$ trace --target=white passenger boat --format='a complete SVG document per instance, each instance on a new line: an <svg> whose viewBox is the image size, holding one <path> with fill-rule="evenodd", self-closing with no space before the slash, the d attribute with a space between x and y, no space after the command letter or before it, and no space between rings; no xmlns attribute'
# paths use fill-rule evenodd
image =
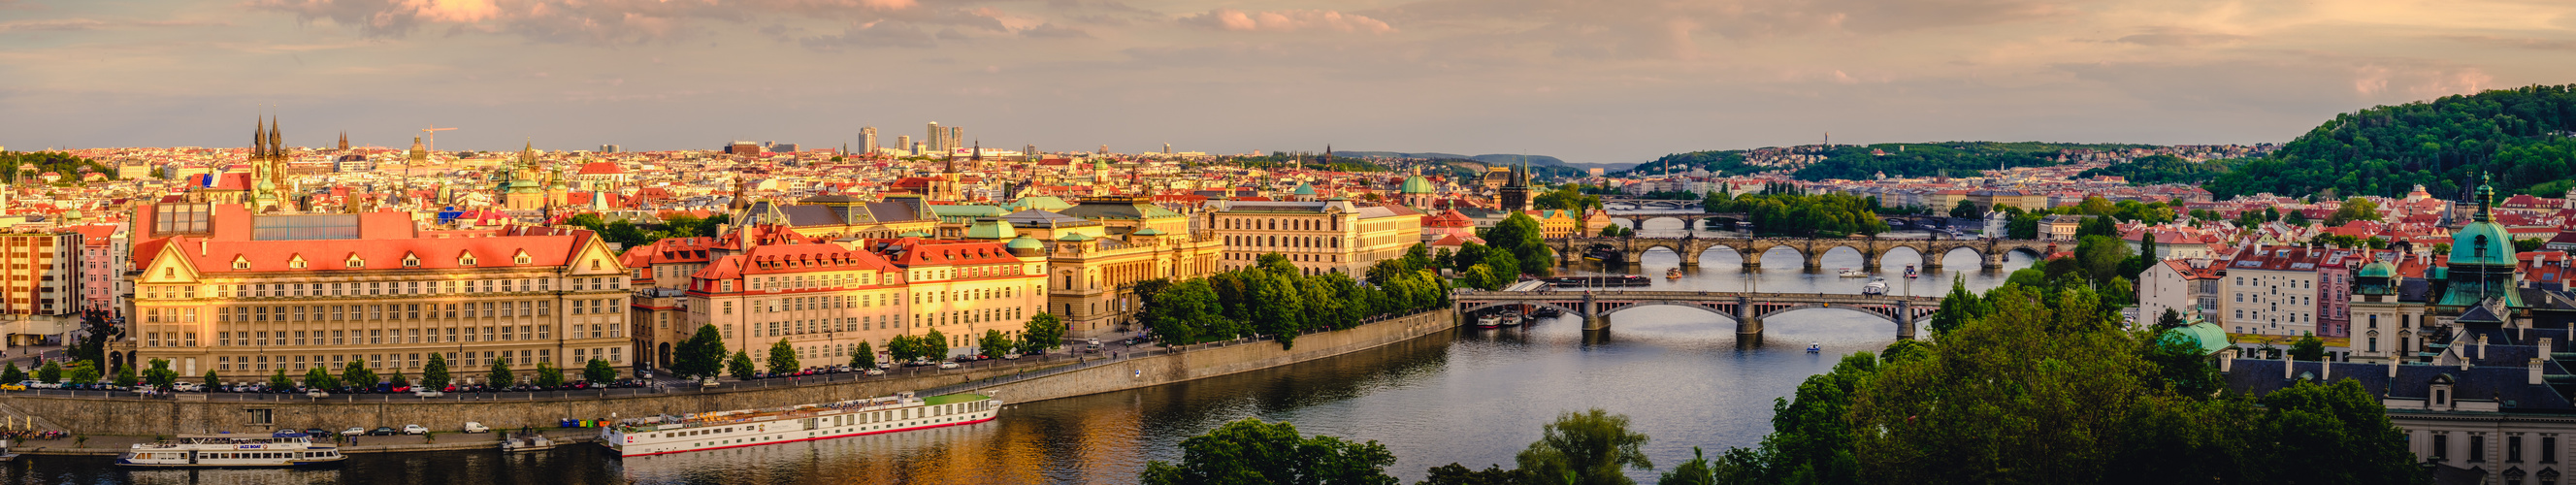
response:
<svg viewBox="0 0 2576 485"><path fill-rule="evenodd" d="M514 434L505 436L499 445L504 453L532 452L550 450L556 448L557 444L539 433L531 433L524 436Z"/></svg>
<svg viewBox="0 0 2576 485"><path fill-rule="evenodd" d="M314 444L308 436L298 433L267 436L222 434L200 435L181 435L173 439L146 444L135 444L116 462L120 465L137 467L200 468L229 467L293 467L335 464L346 458L334 444Z"/></svg>
<svg viewBox="0 0 2576 485"><path fill-rule="evenodd" d="M1839 273L1839 277L1867 277L1872 275L1869 272L1848 268L1842 268Z"/></svg>
<svg viewBox="0 0 2576 485"><path fill-rule="evenodd" d="M979 423L994 420L1001 402L986 395L958 394L920 398L908 392L891 396L779 408L712 412L681 416L660 416L624 420L602 429L601 442L626 457L755 446L888 433Z"/></svg>

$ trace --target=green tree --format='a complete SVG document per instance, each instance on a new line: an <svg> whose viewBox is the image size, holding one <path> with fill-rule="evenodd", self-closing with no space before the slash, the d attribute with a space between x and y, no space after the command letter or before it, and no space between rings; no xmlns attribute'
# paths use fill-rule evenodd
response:
<svg viewBox="0 0 2576 485"><path fill-rule="evenodd" d="M506 388L517 385L517 378L507 360L503 358L495 358L489 367L486 378L490 386L498 388Z"/></svg>
<svg viewBox="0 0 2576 485"><path fill-rule="evenodd" d="M121 366L117 371L112 379L112 384L124 388L131 389L141 381L133 366Z"/></svg>
<svg viewBox="0 0 2576 485"><path fill-rule="evenodd" d="M1396 462L1396 457L1377 442L1355 443L1324 435L1301 437L1289 422L1267 423L1251 417L1184 440L1180 446L1184 456L1179 464L1150 460L1138 481L1150 485L1220 484L1341 485L1393 485L1401 482L1383 472L1383 468Z"/></svg>
<svg viewBox="0 0 2576 485"><path fill-rule="evenodd" d="M387 381L390 386L398 388L410 387L414 385L401 371L396 370L387 377Z"/></svg>
<svg viewBox="0 0 2576 485"><path fill-rule="evenodd" d="M2325 224L2329 226L2341 226L2352 221L2381 221L2383 217L2376 203L2360 197L2347 198L2338 209L2325 220Z"/></svg>
<svg viewBox="0 0 2576 485"><path fill-rule="evenodd" d="M726 352L720 331L712 325L701 325L690 338L679 343L673 350L671 370L678 375L691 378L714 377L723 371Z"/></svg>
<svg viewBox="0 0 2576 485"><path fill-rule="evenodd" d="M0 366L0 383L15 383L28 380L26 372L21 369L12 362L7 362L4 366Z"/></svg>
<svg viewBox="0 0 2576 485"><path fill-rule="evenodd" d="M1544 278L1551 274L1547 262L1553 261L1551 249L1545 243L1540 223L1526 214L1514 213L1485 231L1483 238L1487 241L1487 245L1511 254L1515 261L1530 262L1525 267L1517 268L1518 272L1511 275L1515 278L1520 274L1528 274Z"/></svg>
<svg viewBox="0 0 2576 485"><path fill-rule="evenodd" d="M914 341L920 345L921 355L928 357L940 359L947 358L950 352L951 344L947 337L937 330L933 329L927 331Z"/></svg>
<svg viewBox="0 0 2576 485"><path fill-rule="evenodd" d="M2534 238L2527 238L2523 239L2516 239L2512 241L2514 247L2516 252L2531 252L2539 250L2546 246L2546 241Z"/></svg>
<svg viewBox="0 0 2576 485"><path fill-rule="evenodd" d="M2120 274L2121 265L2132 256L2125 242L2115 237L2095 235L2081 238L2075 251L2075 257L2088 280L2098 284L2107 284L2109 280L2117 278L2135 278L2135 274L2125 275Z"/></svg>
<svg viewBox="0 0 2576 485"><path fill-rule="evenodd" d="M538 361L535 367L533 384L547 388L555 388L565 385L565 378L562 370L551 363L546 361Z"/></svg>
<svg viewBox="0 0 2576 485"><path fill-rule="evenodd" d="M49 384L62 382L64 370L58 361L50 361L39 367L36 373L36 379Z"/></svg>
<svg viewBox="0 0 2576 485"><path fill-rule="evenodd" d="M100 366L94 361L76 361L70 366L65 368L66 379L75 384L86 384L97 383L101 377Z"/></svg>
<svg viewBox="0 0 2576 485"><path fill-rule="evenodd" d="M1948 213L1952 218L1971 219L1983 218L1985 211L1973 201L1964 199L1959 201Z"/></svg>
<svg viewBox="0 0 2576 485"><path fill-rule="evenodd" d="M745 351L736 351L728 362L727 368L729 373L738 380L752 379L757 370L753 360Z"/></svg>
<svg viewBox="0 0 2576 485"><path fill-rule="evenodd" d="M210 388L222 385L219 375L214 370L209 370L206 374L202 376L202 384Z"/></svg>
<svg viewBox="0 0 2576 485"><path fill-rule="evenodd" d="M2293 359L2304 361L2322 361L2325 355L2324 342L2313 334L2305 334L2291 346L2290 353Z"/></svg>
<svg viewBox="0 0 2576 485"><path fill-rule="evenodd" d="M593 358L586 363L583 373L584 381L595 384L610 382L617 380L619 376L617 369L605 359Z"/></svg>
<svg viewBox="0 0 2576 485"><path fill-rule="evenodd" d="M1505 470L1496 465L1491 465L1485 470L1475 470L1456 463L1428 469L1426 479L1416 485L1525 485L1537 482L1528 472L1520 470Z"/></svg>
<svg viewBox="0 0 2576 485"><path fill-rule="evenodd" d="M2152 328L2155 332L2164 332L2183 327L2188 323L2179 311L2173 308L2166 308L2159 316L2157 321Z"/></svg>
<svg viewBox="0 0 2576 485"><path fill-rule="evenodd" d="M1056 316L1051 313L1039 312L1031 317L1024 325L1021 335L1019 351L1024 354L1042 354L1048 349L1060 345L1067 330L1066 325Z"/></svg>
<svg viewBox="0 0 2576 485"><path fill-rule="evenodd" d="M1544 426L1543 437L1515 456L1520 469L1528 471L1541 483L1572 485L1605 485L1634 483L1623 472L1629 468L1653 469L1653 464L1640 448L1650 440L1647 435L1629 430L1629 418L1596 408L1583 412L1562 413L1555 421Z"/></svg>
<svg viewBox="0 0 2576 485"><path fill-rule="evenodd" d="M275 370L268 380L269 387L273 389L289 389L293 388L295 383L282 367Z"/></svg>
<svg viewBox="0 0 2576 485"><path fill-rule="evenodd" d="M862 369L873 368L877 366L875 352L870 343L865 341L860 341L857 345L856 349L852 352L852 357L851 366Z"/></svg>
<svg viewBox="0 0 2576 485"><path fill-rule="evenodd" d="M427 387L442 389L449 387L452 381L448 363L441 353L432 352L422 370L423 374L421 383Z"/></svg>
<svg viewBox="0 0 2576 485"><path fill-rule="evenodd" d="M357 359L346 362L341 373L341 380L345 385L353 387L371 387L379 382L379 378L367 365L365 359ZM434 362L437 358L437 353L431 353Z"/></svg>
<svg viewBox="0 0 2576 485"><path fill-rule="evenodd" d="M978 355L990 358L999 358L1015 347L1010 338L1001 331L996 329L988 329L984 335L978 340Z"/></svg>
<svg viewBox="0 0 2576 485"><path fill-rule="evenodd" d="M921 350L921 345L916 343L917 338L913 336L897 336L889 339L886 347L890 357L896 362L914 362L925 355Z"/></svg>
<svg viewBox="0 0 2576 485"><path fill-rule="evenodd" d="M1716 485L1717 481L1715 464L1708 460L1701 448L1693 446L1694 457L1678 465L1672 470L1663 474L1657 485Z"/></svg>
<svg viewBox="0 0 2576 485"><path fill-rule="evenodd" d="M1980 298L1965 288L1963 276L1954 276L1952 289L1943 299L1940 307L1932 317L1928 325L1929 330L1936 336L1946 334L1959 328L1980 315L1983 309Z"/></svg>
<svg viewBox="0 0 2576 485"><path fill-rule="evenodd" d="M795 349L788 340L782 337L768 349L766 365L769 372L774 373L793 372L802 368Z"/></svg>
<svg viewBox="0 0 2576 485"><path fill-rule="evenodd" d="M1202 279L1183 282L1167 288L1142 310L1144 322L1148 330L1165 345L1186 345L1200 342L1202 338L1229 339L1235 337L1229 324L1224 319L1215 289L1209 281Z"/></svg>
<svg viewBox="0 0 2576 485"><path fill-rule="evenodd" d="M167 389L177 384L180 377L179 373L171 368L172 363L167 359L149 359L147 363L148 369L143 373L142 380L154 387L160 389ZM15 380L7 379L6 372L0 372L0 382L15 382Z"/></svg>
<svg viewBox="0 0 2576 485"><path fill-rule="evenodd" d="M318 366L309 368L302 381L304 386L316 389L337 389L341 387L339 382L325 367Z"/></svg>
<svg viewBox="0 0 2576 485"><path fill-rule="evenodd" d="M2413 454L2408 449L2406 432L2392 425L2378 397L2351 378L2345 378L2328 385L2304 380L2260 398L2266 424L2257 431L2272 439L2255 442L2271 444L2273 448L2254 455L2262 470L2271 474L2270 480L2324 483L2428 483L2421 467L2415 466Z"/></svg>

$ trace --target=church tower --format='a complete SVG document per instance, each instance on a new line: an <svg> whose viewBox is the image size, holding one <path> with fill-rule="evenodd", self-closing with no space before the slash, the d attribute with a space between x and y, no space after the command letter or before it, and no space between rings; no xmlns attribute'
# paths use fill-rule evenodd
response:
<svg viewBox="0 0 2576 485"><path fill-rule="evenodd" d="M1530 190L1527 173L1526 158L1524 158L1522 167L1514 168L1505 185L1499 189L1500 210L1514 212L1524 212L1530 210Z"/></svg>

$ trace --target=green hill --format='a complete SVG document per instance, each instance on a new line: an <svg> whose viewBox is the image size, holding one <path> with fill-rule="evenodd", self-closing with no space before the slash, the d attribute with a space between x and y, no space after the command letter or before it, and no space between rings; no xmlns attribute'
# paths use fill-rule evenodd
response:
<svg viewBox="0 0 2576 485"><path fill-rule="evenodd" d="M2576 140L2569 139L2576 126L2576 85L2535 86L2448 97L2393 106L2381 106L2340 115L2294 140L2268 157L2248 162L2216 178L2207 188L2220 198L2262 192L2284 195L2332 194L2398 196L2420 183L2436 196L2451 197L2486 173L2501 192L2557 195L2567 191L2576 172Z"/></svg>
<svg viewBox="0 0 2576 485"><path fill-rule="evenodd" d="M2106 151L2153 147L2153 145L2026 142L1959 142L1934 143L1888 143L1865 145L1835 145L1829 148L1803 147L1800 153L1825 156L1825 160L1802 167L1792 175L1801 180L1847 179L1864 181L1882 173L1890 177L1912 177L1948 174L1952 176L1975 176L1979 171L2001 167L2044 166L2060 164L2054 158L2059 151L2085 149ZM1639 167L1657 167L1667 163L1680 167L1697 166L1728 175L1739 175L1772 170L1768 167L1749 165L1745 157L1752 150L1721 150L1668 155Z"/></svg>

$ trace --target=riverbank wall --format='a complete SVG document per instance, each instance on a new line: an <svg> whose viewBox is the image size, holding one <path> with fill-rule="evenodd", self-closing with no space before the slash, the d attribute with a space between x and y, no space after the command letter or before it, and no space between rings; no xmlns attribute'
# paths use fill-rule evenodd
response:
<svg viewBox="0 0 2576 485"><path fill-rule="evenodd" d="M1209 348L1187 348L1151 356L1122 359L1037 378L1025 379L980 388L974 391L990 395L1009 403L1022 403L1136 389L1282 366L1371 349L1455 329L1459 322L1453 310L1443 309L1362 325L1357 328L1298 336L1292 348L1284 349L1275 341L1259 341Z"/></svg>
<svg viewBox="0 0 2576 485"><path fill-rule="evenodd" d="M1459 324L1454 310L1444 309L1364 324L1356 328L1299 336L1290 350L1271 340L1160 350L1147 355L1032 368L1028 366L956 370L924 375L839 383L752 387L625 396L561 398L538 394L499 399L300 400L292 397L269 401L142 399L0 394L0 415L34 417L63 430L82 435L157 436L227 432L261 433L280 428L302 429L422 425L449 433L471 420L495 429L554 428L563 419L599 419L770 407L890 395L897 392L937 389L941 393L969 390L1018 403L1136 389L1275 367L1357 352L1451 330Z"/></svg>

